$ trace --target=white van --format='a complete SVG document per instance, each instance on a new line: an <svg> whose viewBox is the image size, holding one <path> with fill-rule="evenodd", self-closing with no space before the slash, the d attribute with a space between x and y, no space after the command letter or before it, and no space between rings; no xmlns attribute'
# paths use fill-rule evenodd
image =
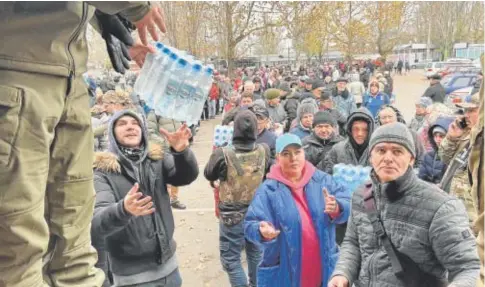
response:
<svg viewBox="0 0 485 287"><path fill-rule="evenodd" d="M428 78L433 75L437 73L443 67L445 63L443 62L431 62L426 65L424 69L424 75Z"/></svg>

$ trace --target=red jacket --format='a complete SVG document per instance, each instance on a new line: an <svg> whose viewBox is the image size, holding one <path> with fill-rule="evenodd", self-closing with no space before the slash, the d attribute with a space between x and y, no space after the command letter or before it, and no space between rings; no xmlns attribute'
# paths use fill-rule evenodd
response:
<svg viewBox="0 0 485 287"><path fill-rule="evenodd" d="M213 83L209 93L210 100L218 100L220 95L219 87L218 87L216 83Z"/></svg>

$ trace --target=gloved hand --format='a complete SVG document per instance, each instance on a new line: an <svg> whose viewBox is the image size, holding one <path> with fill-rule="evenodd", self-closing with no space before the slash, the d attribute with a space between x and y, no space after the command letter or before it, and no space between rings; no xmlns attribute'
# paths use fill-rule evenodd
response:
<svg viewBox="0 0 485 287"><path fill-rule="evenodd" d="M128 49L130 47L135 43L131 35L131 31L137 28L133 24L119 14L113 15L106 14L96 9L95 15L98 21L101 31L102 36L106 43L107 49L113 68L119 73L124 74L130 67L129 63L131 60Z"/></svg>

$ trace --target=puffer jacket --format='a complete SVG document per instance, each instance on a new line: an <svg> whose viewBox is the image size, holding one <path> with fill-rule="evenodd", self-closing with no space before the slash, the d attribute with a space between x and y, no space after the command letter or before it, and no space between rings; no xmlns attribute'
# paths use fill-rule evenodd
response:
<svg viewBox="0 0 485 287"><path fill-rule="evenodd" d="M277 123L286 124L287 118L287 114L284 108L283 104L279 104L276 106L270 106L270 105L266 103L266 107L268 110L270 117L270 118L273 123Z"/></svg>
<svg viewBox="0 0 485 287"><path fill-rule="evenodd" d="M351 215L348 222L347 231L336 268L333 275L344 275L350 282L349 286L364 287L362 286L395 287L405 287L394 274L390 261L381 241L377 239L372 225L364 209L363 197L366 188L371 188L375 197L379 215L383 222L386 232L397 251L409 256L418 266L421 270L438 278L447 278L455 287L465 287L474 286L479 274L479 261L476 249L475 239L469 228L466 212L459 200L445 193L437 187L418 179L410 167L406 173L395 181L384 184L379 183L373 174L371 181L354 192L352 198Z"/></svg>
<svg viewBox="0 0 485 287"><path fill-rule="evenodd" d="M132 22L140 20L149 12L149 2L90 2L78 1L72 2L68 1L52 2L27 2L12 1L8 2L0 2L0 35L2 39L9 39L3 42L0 51L0 68L4 69L47 74L66 77L71 75L80 76L87 70L88 48L86 33L88 23L94 14L95 8L107 14L113 14L120 13Z"/></svg>
<svg viewBox="0 0 485 287"><path fill-rule="evenodd" d="M134 112L126 110L115 114L109 128L109 152L95 153L94 168L94 185L96 193L96 200L91 232L94 242L103 242L102 246L109 255L110 268L114 274L122 276L130 276L149 271L159 271L165 263L174 256L176 245L173 239L174 224L167 184L178 186L188 185L196 179L199 171L194 153L189 149L179 153L174 151L170 153L164 153L162 147L156 144L150 144L145 149L139 160L135 162L127 158L121 151L114 137L113 120ZM139 183L141 191L146 195L152 196L156 212L151 215L135 217L125 211L123 199L135 183ZM148 143L146 128L142 126L143 142Z"/></svg>
<svg viewBox="0 0 485 287"><path fill-rule="evenodd" d="M454 119L449 117L445 118L444 117L438 119L435 124L430 127L428 136L433 147L433 150L429 152L424 155L423 160L419 169L418 177L423 180L431 183L438 184L441 180L446 170L446 165L439 159L438 152L439 148L433 138L432 130L436 127L440 127L447 131L449 126Z"/></svg>
<svg viewBox="0 0 485 287"><path fill-rule="evenodd" d="M327 173L332 174L333 172L333 166L339 163L354 165L369 166L369 148L367 148L358 160L354 150L349 138L346 139L334 145L322 161L318 164L317 168ZM374 120L371 113L365 108L360 108L351 115L348 120L347 128L347 132L351 137L351 128L354 121L359 118L366 118L369 124L368 135L369 139L374 129Z"/></svg>
<svg viewBox="0 0 485 287"><path fill-rule="evenodd" d="M317 167L319 163L323 160L325 156L332 148L336 144L344 140L342 136L335 134L330 139L326 140L319 138L314 132L308 137L304 138L302 142L305 153L306 160L313 164L313 165Z"/></svg>
<svg viewBox="0 0 485 287"><path fill-rule="evenodd" d="M352 112L353 113L357 108L356 103L354 98L349 92L347 89L341 94L339 96L338 91L336 87L332 92L332 99L336 108L337 109L342 113L345 118L348 118Z"/></svg>

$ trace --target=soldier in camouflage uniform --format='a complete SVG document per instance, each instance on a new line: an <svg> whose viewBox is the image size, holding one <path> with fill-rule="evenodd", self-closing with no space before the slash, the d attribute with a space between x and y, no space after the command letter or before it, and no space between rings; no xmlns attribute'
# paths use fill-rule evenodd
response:
<svg viewBox="0 0 485 287"><path fill-rule="evenodd" d="M472 196L467 167L469 155L471 150L470 145L470 130L477 125L479 112L479 98L478 93L469 98L466 103L457 104L457 107L464 109L466 124L466 128L459 127L462 117L458 117L455 121L450 124L447 135L441 143L439 150L439 155L441 159L448 167L441 183L441 188L462 200L466 208L472 228L473 224L477 217L478 207L478 201Z"/></svg>
<svg viewBox="0 0 485 287"><path fill-rule="evenodd" d="M74 1L44 2L24 1L0 1L0 36L3 40L0 55L0 184L1 188L0 207L0 287L75 286L101 286L104 277L101 271L93 268L97 259L95 250L91 247L90 228L95 199L92 165L93 155L93 139L89 106L89 95L82 75L87 71L88 45L86 34L88 23L93 19L96 9L110 15L119 14L135 24L145 46L135 44L129 51L135 60L146 55L147 31L158 41L157 26L165 33L163 17L158 7L146 2L96 2Z"/></svg>
<svg viewBox="0 0 485 287"><path fill-rule="evenodd" d="M471 152L469 158L469 177L471 181L472 189L471 193L474 200L478 201L478 217L474 224L475 228L478 232L477 239L477 248L481 263L480 276L477 283L477 287L484 287L484 259L485 255L484 248L484 197L485 189L483 183L483 177L484 173L483 169L484 159L484 86L482 80L479 95L479 101L480 105L479 110L479 118L478 123L471 131L471 140L470 144L471 148ZM482 70L483 72L484 64L484 53L481 57Z"/></svg>
<svg viewBox="0 0 485 287"><path fill-rule="evenodd" d="M243 219L257 189L269 169L271 152L266 144L256 144L257 134L257 120L255 114L248 110L241 110L236 116L234 123L233 146L215 149L205 169L204 176L212 183L220 181L220 201L218 205L220 222L220 255L223 268L228 274L231 286L248 286L247 278L241 264L241 251L246 248L249 276L249 286L257 286L256 279L256 271L262 255L258 246L245 240Z"/></svg>

